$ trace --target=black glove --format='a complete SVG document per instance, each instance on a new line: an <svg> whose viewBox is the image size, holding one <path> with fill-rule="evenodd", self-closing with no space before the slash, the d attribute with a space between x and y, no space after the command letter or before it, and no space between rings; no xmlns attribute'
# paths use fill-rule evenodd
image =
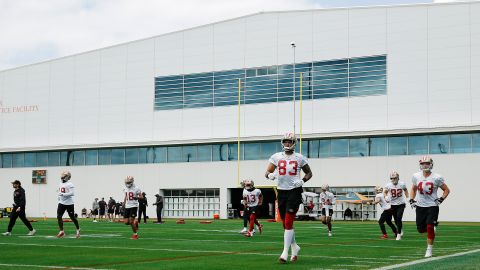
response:
<svg viewBox="0 0 480 270"><path fill-rule="evenodd" d="M435 199L435 203L438 205L440 205L445 199L442 197Z"/></svg>
<svg viewBox="0 0 480 270"><path fill-rule="evenodd" d="M410 205L412 208L416 208L417 207L417 203L414 199L410 199L409 201Z"/></svg>

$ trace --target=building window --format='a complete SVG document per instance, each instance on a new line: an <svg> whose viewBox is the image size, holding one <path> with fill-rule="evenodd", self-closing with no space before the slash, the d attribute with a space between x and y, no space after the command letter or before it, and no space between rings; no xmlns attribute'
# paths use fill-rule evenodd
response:
<svg viewBox="0 0 480 270"><path fill-rule="evenodd" d="M304 63L299 63L295 65L284 65L214 72L155 77L155 93L154 110L161 110L234 105L238 103L238 83L240 79L242 92L241 104L269 103L273 102L292 101L295 80L295 99L300 100L300 89L302 89L302 100L317 99L386 94L387 84L387 67L386 55L374 56Z"/></svg>
<svg viewBox="0 0 480 270"><path fill-rule="evenodd" d="M166 217L176 218L181 217L189 217L212 218L214 214L219 214L220 210L220 196L219 189L187 189L183 190L163 190L164 198L164 213Z"/></svg>

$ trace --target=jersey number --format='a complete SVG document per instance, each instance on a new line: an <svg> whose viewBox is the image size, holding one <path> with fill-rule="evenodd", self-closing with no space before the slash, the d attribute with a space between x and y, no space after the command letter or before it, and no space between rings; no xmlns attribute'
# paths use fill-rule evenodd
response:
<svg viewBox="0 0 480 270"><path fill-rule="evenodd" d="M434 184L431 182L425 182L425 187L423 184L424 182L420 182L418 185L418 189L421 195L422 194L431 195L433 192L433 188Z"/></svg>
<svg viewBox="0 0 480 270"><path fill-rule="evenodd" d="M129 200L134 200L134 193L132 192L126 192L126 193L127 200L131 201Z"/></svg>
<svg viewBox="0 0 480 270"><path fill-rule="evenodd" d="M287 162L284 160L280 160L278 163L278 171L279 175L285 175L287 174ZM292 170L288 172L288 175L294 176L297 175L298 165L297 161L292 160L288 162L288 164L293 164L292 169Z"/></svg>
<svg viewBox="0 0 480 270"><path fill-rule="evenodd" d="M394 198L398 197L402 197L402 194L403 190L401 189L391 189L391 197Z"/></svg>
<svg viewBox="0 0 480 270"><path fill-rule="evenodd" d="M251 195L247 196L247 202L255 202L256 200L256 196L253 194L249 194Z"/></svg>
<svg viewBox="0 0 480 270"><path fill-rule="evenodd" d="M65 188L63 186L60 190L61 193L65 193Z"/></svg>

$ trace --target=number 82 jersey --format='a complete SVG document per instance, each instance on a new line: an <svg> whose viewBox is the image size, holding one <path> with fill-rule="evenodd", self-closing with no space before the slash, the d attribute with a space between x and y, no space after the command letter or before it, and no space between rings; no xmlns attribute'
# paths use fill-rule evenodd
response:
<svg viewBox="0 0 480 270"><path fill-rule="evenodd" d="M278 182L277 189L282 190L290 190L295 188L294 183L295 181L300 180L300 176L301 168L308 163L307 159L302 155L298 153L294 153L290 155L288 155L283 152L278 152L270 157L269 162L276 166Z"/></svg>

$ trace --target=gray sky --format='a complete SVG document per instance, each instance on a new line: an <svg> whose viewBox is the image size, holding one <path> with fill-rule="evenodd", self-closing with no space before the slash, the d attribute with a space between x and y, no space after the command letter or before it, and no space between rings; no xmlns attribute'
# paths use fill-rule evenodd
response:
<svg viewBox="0 0 480 270"><path fill-rule="evenodd" d="M171 32L263 11L295 10L321 8L420 3L428 3L432 0L321 0L176 0L18 0L0 0L0 70L3 70L117 44Z"/></svg>

